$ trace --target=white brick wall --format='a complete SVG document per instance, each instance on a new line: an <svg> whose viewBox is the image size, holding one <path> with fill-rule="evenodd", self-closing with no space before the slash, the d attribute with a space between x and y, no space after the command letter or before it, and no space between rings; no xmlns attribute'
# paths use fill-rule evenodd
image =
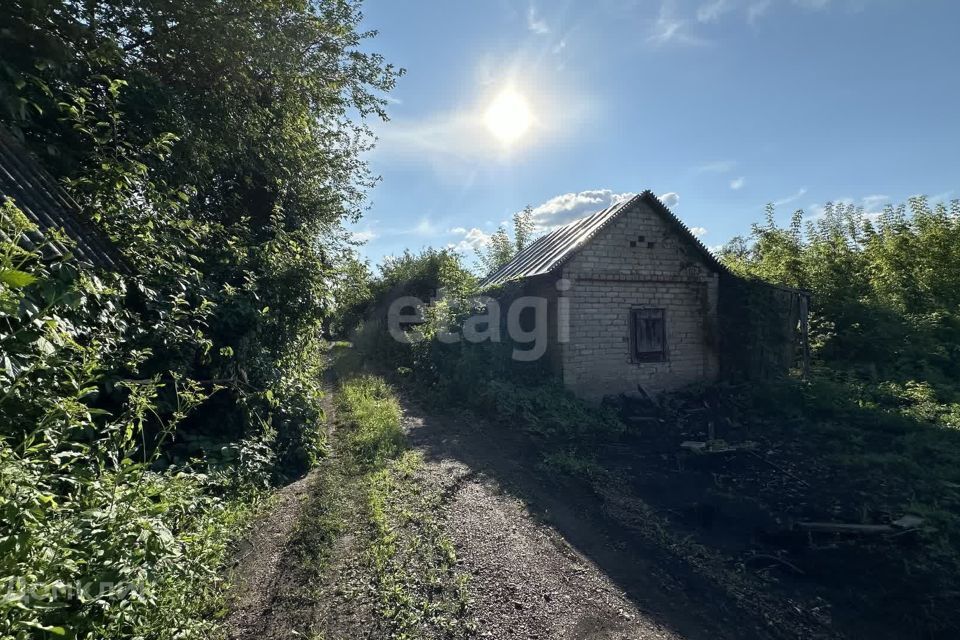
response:
<svg viewBox="0 0 960 640"><path fill-rule="evenodd" d="M639 386L648 393L655 394L696 382L715 380L719 368L715 337L717 314L718 274L701 259L699 252L644 203L640 203L597 234L563 269L562 276L571 281L571 288L562 295L570 296L570 342L559 345L564 383L581 396L594 399L610 394L637 391ZM629 324L630 309L644 307L665 309L667 357L665 362L632 362L630 353Z"/></svg>

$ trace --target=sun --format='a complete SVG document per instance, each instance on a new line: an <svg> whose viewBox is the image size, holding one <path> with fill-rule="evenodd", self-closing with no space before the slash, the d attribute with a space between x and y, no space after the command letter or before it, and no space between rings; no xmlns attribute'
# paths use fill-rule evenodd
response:
<svg viewBox="0 0 960 640"><path fill-rule="evenodd" d="M523 95L512 89L506 89L496 96L487 109L484 115L484 124L491 133L503 146L511 146L526 134L533 123L533 115L528 102Z"/></svg>

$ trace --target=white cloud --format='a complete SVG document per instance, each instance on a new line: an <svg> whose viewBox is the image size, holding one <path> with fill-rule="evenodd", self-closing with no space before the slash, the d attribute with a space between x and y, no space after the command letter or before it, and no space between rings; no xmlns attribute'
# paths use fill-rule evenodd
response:
<svg viewBox="0 0 960 640"><path fill-rule="evenodd" d="M799 199L804 196L807 192L807 188L800 188L797 192L791 195L775 201L772 204L776 207L784 206L793 202Z"/></svg>
<svg viewBox="0 0 960 640"><path fill-rule="evenodd" d="M624 201L637 194L630 192L616 193L609 189L596 189L572 193L567 193L556 196L533 208L533 220L538 230L547 230Z"/></svg>
<svg viewBox="0 0 960 640"><path fill-rule="evenodd" d="M461 228L455 230L463 233L457 234L465 236L458 243L447 245L451 248L463 253L469 253L480 247L484 246L490 242L490 235L475 227L468 230Z"/></svg>
<svg viewBox="0 0 960 640"><path fill-rule="evenodd" d="M448 233L455 235L463 235L467 233L467 229L463 227L455 227L448 230Z"/></svg>
<svg viewBox="0 0 960 640"><path fill-rule="evenodd" d="M745 176L741 176L736 178L730 182L730 188L734 190L738 190L742 188L745 184Z"/></svg>
<svg viewBox="0 0 960 640"><path fill-rule="evenodd" d="M714 22L724 13L733 8L730 0L712 0L701 5L697 10L696 14L698 21L703 23Z"/></svg>
<svg viewBox="0 0 960 640"><path fill-rule="evenodd" d="M680 197L677 193L673 192L669 192L659 196L659 198L664 205L669 208L676 207L679 203Z"/></svg>
<svg viewBox="0 0 960 640"><path fill-rule="evenodd" d="M546 22L541 18L537 14L536 8L531 4L528 9L527 16L527 26L530 31L538 35L545 35L550 33L550 29Z"/></svg>
<svg viewBox="0 0 960 640"><path fill-rule="evenodd" d="M697 226L690 228L690 232L695 236L699 238L707 234L707 229L703 227Z"/></svg>
<svg viewBox="0 0 960 640"><path fill-rule="evenodd" d="M357 242L364 243L374 239L378 237L377 233L369 229L358 231L352 232L350 237L352 241Z"/></svg>
<svg viewBox="0 0 960 640"><path fill-rule="evenodd" d="M737 166L737 162L733 160L721 160L710 162L697 166L693 171L698 174L707 173L726 173L731 171Z"/></svg>

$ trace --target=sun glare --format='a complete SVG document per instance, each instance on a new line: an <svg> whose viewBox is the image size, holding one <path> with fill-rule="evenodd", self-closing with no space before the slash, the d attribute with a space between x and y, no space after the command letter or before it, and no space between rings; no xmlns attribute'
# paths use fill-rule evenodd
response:
<svg viewBox="0 0 960 640"><path fill-rule="evenodd" d="M520 139L530 128L533 122L533 117L528 103L524 96L512 89L507 89L500 93L487 108L484 117L484 122L487 128L499 142L505 146L510 146Z"/></svg>

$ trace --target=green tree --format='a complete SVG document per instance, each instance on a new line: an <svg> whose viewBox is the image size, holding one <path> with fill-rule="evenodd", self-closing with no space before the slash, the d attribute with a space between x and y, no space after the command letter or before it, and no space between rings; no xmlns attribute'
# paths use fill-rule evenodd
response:
<svg viewBox="0 0 960 640"><path fill-rule="evenodd" d="M736 238L721 251L722 260L737 273L813 292L812 339L821 360L835 367L860 369L872 376L891 376L895 378L949 378L960 372L960 272L960 202L931 206L925 197L915 197L907 205L889 206L879 215L868 215L863 208L848 204L828 203L821 214L803 226L803 211L795 212L787 229L775 224L773 207L768 207L766 225L755 225L749 238Z"/></svg>
<svg viewBox="0 0 960 640"><path fill-rule="evenodd" d="M524 209L513 216L513 240L501 225L490 237L486 244L475 249L477 259L484 273L491 274L512 260L515 255L529 244L533 238L535 231L532 207L528 205Z"/></svg>

